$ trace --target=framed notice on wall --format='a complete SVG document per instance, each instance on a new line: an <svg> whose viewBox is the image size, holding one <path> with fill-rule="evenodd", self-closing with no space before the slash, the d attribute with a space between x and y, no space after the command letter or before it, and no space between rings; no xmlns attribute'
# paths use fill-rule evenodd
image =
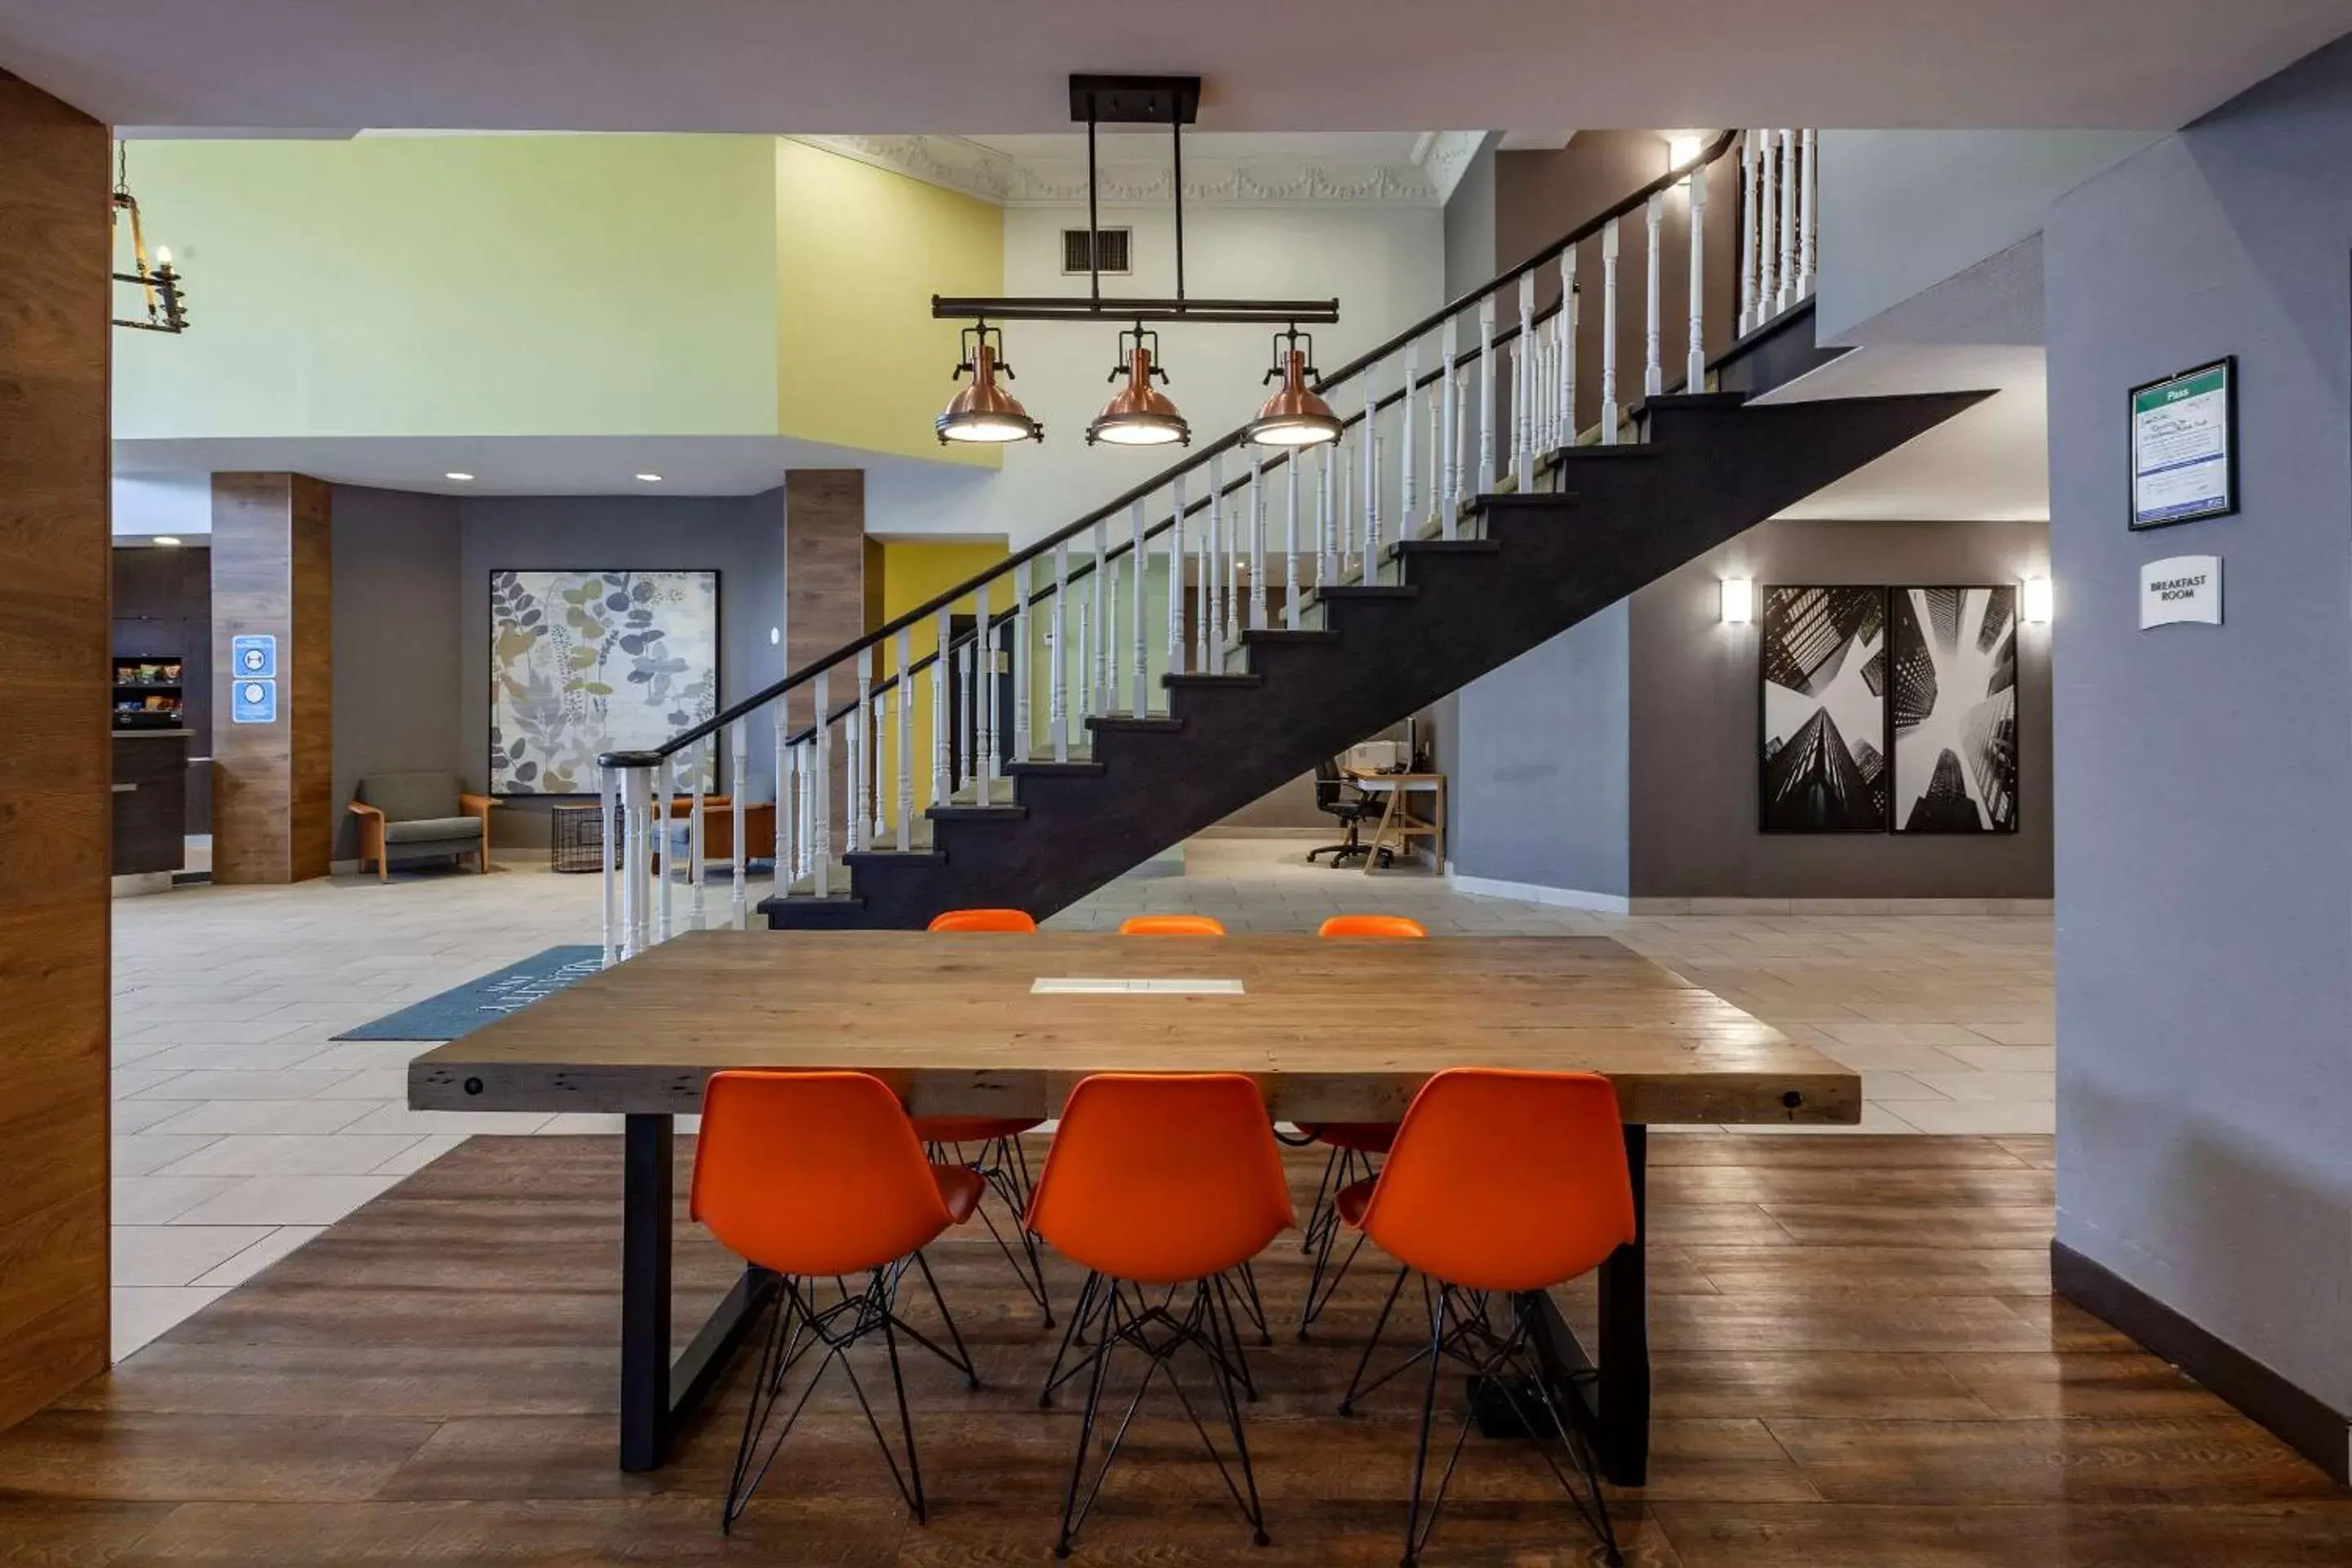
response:
<svg viewBox="0 0 2352 1568"><path fill-rule="evenodd" d="M2130 394L2132 500L2131 529L2145 530L2231 514L2238 510L2236 449L2235 360L2230 356L2133 389Z"/></svg>

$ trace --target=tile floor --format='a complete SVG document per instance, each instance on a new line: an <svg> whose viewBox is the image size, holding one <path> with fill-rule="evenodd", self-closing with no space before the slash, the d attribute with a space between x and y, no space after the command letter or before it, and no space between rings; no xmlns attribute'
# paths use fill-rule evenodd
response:
<svg viewBox="0 0 2352 1568"><path fill-rule="evenodd" d="M386 883L353 876L274 889L192 887L115 905L114 1160L115 1354L125 1355L475 1132L617 1131L617 1117L415 1113L404 1106L405 1063L429 1046L406 1042L336 1043L335 1034L559 943L598 941L597 879L550 874L519 857L493 876L419 871ZM1411 913L1438 933L1602 933L1618 939L1863 1072L1867 1104L1860 1131L2026 1135L2053 1130L2054 1073L2049 917L1774 914L1614 916L1457 894L1426 873L1336 871L1303 861L1313 837L1207 837L1189 845L1184 875L1124 878L1054 919L1064 929L1108 928L1130 912L1181 910L1214 914L1234 930L1304 930L1344 910ZM725 920L726 889L714 882L705 899L711 923Z"/></svg>

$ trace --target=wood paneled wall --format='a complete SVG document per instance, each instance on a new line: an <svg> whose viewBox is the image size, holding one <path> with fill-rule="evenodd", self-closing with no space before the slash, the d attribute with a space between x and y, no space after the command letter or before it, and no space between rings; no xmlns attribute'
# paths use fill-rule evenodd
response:
<svg viewBox="0 0 2352 1568"><path fill-rule="evenodd" d="M213 476L212 606L215 770L213 878L218 883L283 883L328 874L339 803L332 796L331 559L331 487L307 476L285 473L225 473ZM247 634L269 634L278 637L278 717L273 724L234 723L232 638Z"/></svg>
<svg viewBox="0 0 2352 1568"><path fill-rule="evenodd" d="M788 673L863 635L866 629L865 474L861 469L794 469L785 473L785 645ZM836 745L833 752L834 847L837 856L845 845L840 832L846 820L846 748ZM813 714L813 692L804 687L786 699L794 732L810 723ZM835 708L856 694L853 667L831 674L827 700Z"/></svg>
<svg viewBox="0 0 2352 1568"><path fill-rule="evenodd" d="M0 690L5 690L5 744L0 744L0 1426L5 1426L106 1367L109 1358L108 1132L110 762L109 666L109 130L0 70L0 575L12 588L11 614L0 619Z"/></svg>

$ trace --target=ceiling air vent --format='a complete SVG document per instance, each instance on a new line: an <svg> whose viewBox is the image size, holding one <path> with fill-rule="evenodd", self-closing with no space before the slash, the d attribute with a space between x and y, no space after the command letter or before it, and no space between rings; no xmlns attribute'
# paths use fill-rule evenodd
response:
<svg viewBox="0 0 2352 1568"><path fill-rule="evenodd" d="M1106 274L1128 274L1130 270L1130 229L1124 227L1093 230L1091 236L1099 247L1099 271ZM1086 229L1065 229L1063 233L1065 275L1086 275L1090 272L1089 231Z"/></svg>

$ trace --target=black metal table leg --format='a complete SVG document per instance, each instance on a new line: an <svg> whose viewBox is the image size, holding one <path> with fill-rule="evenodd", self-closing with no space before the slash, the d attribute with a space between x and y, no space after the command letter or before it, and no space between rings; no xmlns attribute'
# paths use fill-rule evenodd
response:
<svg viewBox="0 0 2352 1568"><path fill-rule="evenodd" d="M620 1463L625 1472L656 1468L665 1457L670 1427L673 1154L674 1118L666 1114L632 1114L625 1117L621 1353Z"/></svg>
<svg viewBox="0 0 2352 1568"><path fill-rule="evenodd" d="M1646 1127L1629 1123L1623 1131L1634 1203L1636 1240L1617 1249L1599 1268L1596 1353L1588 1353L1547 1293L1528 1298L1535 1314L1532 1339L1539 1360L1560 1404L1591 1443L1605 1478L1615 1486L1640 1487L1646 1482L1651 1398L1646 1308Z"/></svg>
<svg viewBox="0 0 2352 1568"><path fill-rule="evenodd" d="M750 1266L675 1363L671 1360L674 1121L668 1114L631 1114L625 1118L621 1356L620 1466L624 1471L650 1471L664 1463L675 1434L717 1383L777 1286L775 1274Z"/></svg>

